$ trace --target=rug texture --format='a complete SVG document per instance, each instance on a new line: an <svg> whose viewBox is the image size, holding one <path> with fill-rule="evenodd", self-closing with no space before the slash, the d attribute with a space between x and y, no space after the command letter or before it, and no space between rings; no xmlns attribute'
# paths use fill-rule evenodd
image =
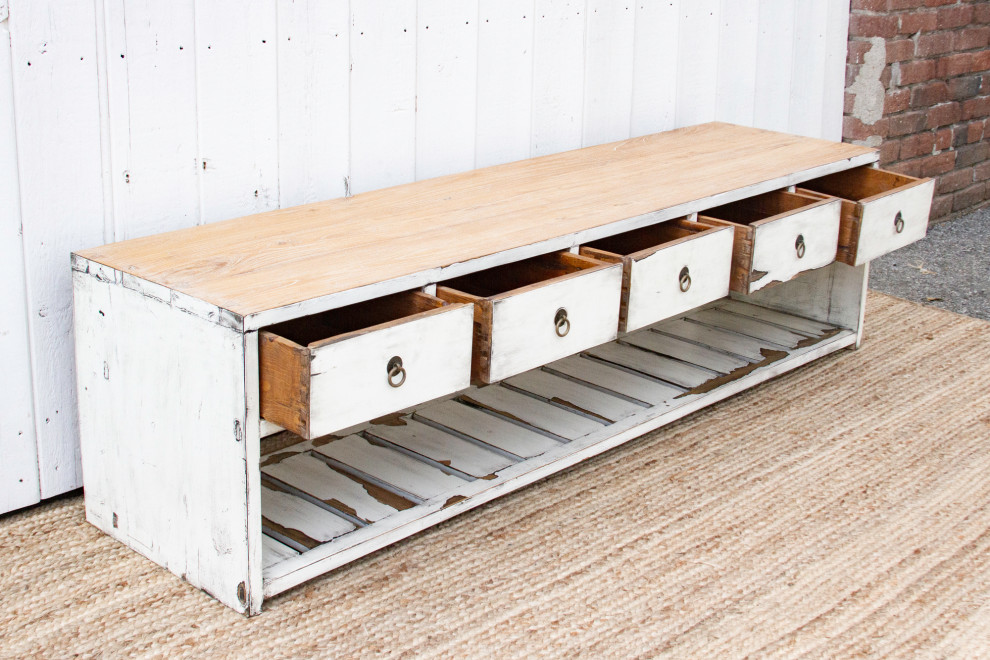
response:
<svg viewBox="0 0 990 660"><path fill-rule="evenodd" d="M66 498L0 519L0 656L36 656L351 657L366 656L519 657L988 657L990 653L990 324L871 293L864 347L858 351L842 351L372 555L269 601L262 615L247 620L84 523L82 497Z"/></svg>

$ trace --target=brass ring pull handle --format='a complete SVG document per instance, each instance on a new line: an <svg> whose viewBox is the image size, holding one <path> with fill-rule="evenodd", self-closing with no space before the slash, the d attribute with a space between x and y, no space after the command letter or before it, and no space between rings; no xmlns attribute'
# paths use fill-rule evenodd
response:
<svg viewBox="0 0 990 660"><path fill-rule="evenodd" d="M558 337L565 337L569 332L571 325L567 315L567 310L564 308L559 308L556 312L554 317L555 331Z"/></svg>
<svg viewBox="0 0 990 660"><path fill-rule="evenodd" d="M899 234L904 230L905 223L903 217L902 212L898 211L895 217L894 224L895 232Z"/></svg>
<svg viewBox="0 0 990 660"><path fill-rule="evenodd" d="M795 242L795 247L798 260L799 259L803 258L806 252L806 248L805 241L803 235L799 234Z"/></svg>
<svg viewBox="0 0 990 660"><path fill-rule="evenodd" d="M400 387L406 381L406 374L401 357L395 356L389 360L387 367L387 377L388 383L391 387L396 388Z"/></svg>
<svg viewBox="0 0 990 660"><path fill-rule="evenodd" d="M690 275L689 268L686 266L681 269L679 276L679 287L681 292L686 292L690 289L692 282L691 276Z"/></svg>

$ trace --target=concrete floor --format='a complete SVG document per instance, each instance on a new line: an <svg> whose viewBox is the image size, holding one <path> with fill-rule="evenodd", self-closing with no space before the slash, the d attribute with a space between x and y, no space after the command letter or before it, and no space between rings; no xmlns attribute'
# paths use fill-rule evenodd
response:
<svg viewBox="0 0 990 660"><path fill-rule="evenodd" d="M969 214L931 227L925 239L873 261L870 273L870 288L926 305L934 306L990 321L990 206Z"/></svg>

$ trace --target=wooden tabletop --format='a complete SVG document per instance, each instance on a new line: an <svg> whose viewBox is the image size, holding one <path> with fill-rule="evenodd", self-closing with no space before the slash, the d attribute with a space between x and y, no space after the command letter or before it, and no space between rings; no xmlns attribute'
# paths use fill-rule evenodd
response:
<svg viewBox="0 0 990 660"><path fill-rule="evenodd" d="M868 148L719 123L712 123L451 175L343 198L264 213L80 251L79 256L201 299L243 316L536 243L845 160L874 152Z"/></svg>

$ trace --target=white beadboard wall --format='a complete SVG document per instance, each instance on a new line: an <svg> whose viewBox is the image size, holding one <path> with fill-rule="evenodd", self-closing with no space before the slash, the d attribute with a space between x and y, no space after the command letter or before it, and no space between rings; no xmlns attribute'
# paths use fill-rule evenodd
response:
<svg viewBox="0 0 990 660"><path fill-rule="evenodd" d="M849 0L281 0L0 0L0 363L4 364L5 394L0 400L0 512L15 509L81 486L76 426L69 256L70 250L717 119L839 140Z"/></svg>

